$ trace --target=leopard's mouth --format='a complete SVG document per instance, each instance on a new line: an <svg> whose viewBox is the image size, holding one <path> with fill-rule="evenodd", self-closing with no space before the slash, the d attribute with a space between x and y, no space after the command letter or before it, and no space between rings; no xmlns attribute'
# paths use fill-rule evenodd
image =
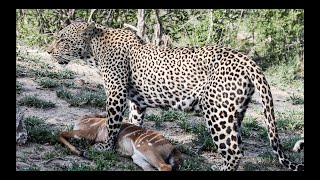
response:
<svg viewBox="0 0 320 180"><path fill-rule="evenodd" d="M65 59L61 57L56 57L52 56L52 60L56 61L57 63L61 65L65 65L69 63L69 60Z"/></svg>
<svg viewBox="0 0 320 180"><path fill-rule="evenodd" d="M65 65L69 63L70 62L64 61L58 61L58 64Z"/></svg>
<svg viewBox="0 0 320 180"><path fill-rule="evenodd" d="M63 65L67 65L71 60L76 59L78 58L76 58L71 56L65 55L61 56L52 56L52 59L57 62L59 63L57 64Z"/></svg>

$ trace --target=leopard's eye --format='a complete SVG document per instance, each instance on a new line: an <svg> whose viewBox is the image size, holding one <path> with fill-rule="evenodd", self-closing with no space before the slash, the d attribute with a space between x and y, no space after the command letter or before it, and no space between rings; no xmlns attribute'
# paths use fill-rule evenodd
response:
<svg viewBox="0 0 320 180"><path fill-rule="evenodd" d="M59 43L63 43L67 41L67 39L65 38L59 38L58 42L59 40Z"/></svg>
<svg viewBox="0 0 320 180"><path fill-rule="evenodd" d="M59 40L65 39L66 37L66 35L62 33L56 33L55 38Z"/></svg>

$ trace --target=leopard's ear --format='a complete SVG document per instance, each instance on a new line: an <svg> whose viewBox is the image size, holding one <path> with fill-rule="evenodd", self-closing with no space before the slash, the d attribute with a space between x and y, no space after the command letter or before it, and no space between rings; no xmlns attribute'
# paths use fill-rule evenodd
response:
<svg viewBox="0 0 320 180"><path fill-rule="evenodd" d="M89 23L88 24L88 25L86 29L88 30L89 29L90 30L95 28L95 22L93 21Z"/></svg>
<svg viewBox="0 0 320 180"><path fill-rule="evenodd" d="M66 19L64 23L64 27L65 27L71 24L73 22L69 19L70 18Z"/></svg>
<svg viewBox="0 0 320 180"><path fill-rule="evenodd" d="M72 20L68 18L68 20L67 18L64 22L64 27L65 27L73 23L84 23L84 21L80 18L78 18L74 20Z"/></svg>
<svg viewBox="0 0 320 180"><path fill-rule="evenodd" d="M87 37L91 37L89 36L93 35L94 29L96 28L95 23L96 22L91 21L93 22L88 23L88 25L82 29L78 31L82 36Z"/></svg>

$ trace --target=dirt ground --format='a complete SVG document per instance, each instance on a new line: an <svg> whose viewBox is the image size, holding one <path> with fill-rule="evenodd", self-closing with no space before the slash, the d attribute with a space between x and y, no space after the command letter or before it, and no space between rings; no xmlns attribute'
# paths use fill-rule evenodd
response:
<svg viewBox="0 0 320 180"><path fill-rule="evenodd" d="M35 115L46 119L46 123L50 124L53 127L57 127L63 129L75 123L81 117L87 114L94 113L101 113L105 109L90 107L81 108L77 107L70 107L66 101L57 97L55 90L42 88L36 83L34 77L20 77L16 79L23 84L23 92L16 95L16 102L25 95L38 95L40 98L52 101L56 104L56 108L44 109L23 106L20 108L25 109L25 117ZM89 163L94 163L89 160L79 157L70 154L64 157L44 158L46 152L55 152L64 148L61 146L54 146L47 144L40 144L28 142L22 146L16 145L16 170L18 171L27 169L32 170L32 167L37 167L37 170L45 171L56 170L60 167L63 168L70 166L73 161ZM157 130L165 136L175 140L182 144L192 145L192 140L195 136L191 133L187 133L174 122L165 122L161 128L156 129L153 122L146 120L144 126L146 128ZM102 78L96 70L80 64L71 62L66 67L77 73L75 80L74 78L75 83L85 82L88 85L96 86L103 83ZM255 138L244 139L244 156L238 170L243 170L243 164L247 161L254 161L258 154L262 152L272 151L269 145L261 142ZM298 105L293 105L285 99L291 95L290 91L283 91L271 85L272 94L274 99L275 111L296 110L300 110L304 108L304 104ZM256 92L246 114L257 118L258 122L263 122L263 116L259 98ZM206 160L202 163L219 166L222 162L220 155L215 152L204 151L201 155ZM36 53L40 54L46 62L52 64L52 66L58 69L63 69L60 65L52 61L47 53L39 52L35 50L28 50L32 53ZM155 114L159 114L160 109L148 109L146 115ZM189 121L196 122L203 120L199 117L191 116ZM284 170L280 164L278 167L270 167L269 170L274 171ZM23 65L23 62L17 61L17 64ZM132 161L126 157L125 161ZM281 134L280 137L286 136Z"/></svg>

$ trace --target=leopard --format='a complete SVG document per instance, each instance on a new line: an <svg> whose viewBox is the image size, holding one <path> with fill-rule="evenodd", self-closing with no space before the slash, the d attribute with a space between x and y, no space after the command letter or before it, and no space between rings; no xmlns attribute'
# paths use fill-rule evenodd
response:
<svg viewBox="0 0 320 180"><path fill-rule="evenodd" d="M304 171L304 162L298 163L292 162L283 151L276 126L273 100L269 84L261 68L252 58L237 50L219 45L208 45L201 47L170 47L158 46L145 42L133 31L122 28L107 27L94 22L74 21L67 20L64 27L58 32L53 41L47 48L47 52L60 64L67 64L74 59L81 59L86 62L90 59L93 65L98 67L102 77L107 100L106 99L107 128L108 138L102 143L95 144L95 148L99 151L112 151L122 122L125 110L129 107L129 122L138 125L143 125L144 114L147 108L154 108L171 109L190 113L195 112L201 115L205 123L218 152L223 159L223 163L219 169L223 171L234 171L238 169L240 161L243 156L243 144L241 134L241 124L254 92L258 91L263 111L265 124L268 134L270 145L278 160L284 167L294 171Z"/></svg>
<svg viewBox="0 0 320 180"><path fill-rule="evenodd" d="M145 171L154 171L156 169L160 171L168 171L177 170L183 162L182 153L161 134L155 131L143 128L128 122L125 118L122 122L119 133L116 140L116 149L118 153L123 156L131 157L134 163L141 167ZM100 142L104 142L107 134L105 133L107 125L106 118L106 114L97 114L93 113L82 117L77 122L72 130L68 131L62 131L58 133L58 138L61 143L65 145L71 150L72 154L90 159L90 157L87 153L87 151L79 150L69 142L66 138L73 138L90 140L94 143Z"/></svg>

